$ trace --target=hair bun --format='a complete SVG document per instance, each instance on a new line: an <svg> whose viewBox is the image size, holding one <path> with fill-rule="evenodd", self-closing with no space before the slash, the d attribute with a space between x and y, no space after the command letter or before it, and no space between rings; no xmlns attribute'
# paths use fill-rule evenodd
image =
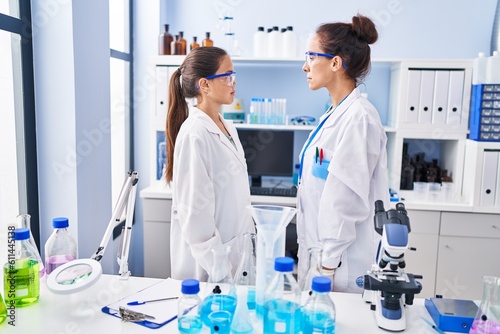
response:
<svg viewBox="0 0 500 334"><path fill-rule="evenodd" d="M357 35L359 39L369 44L372 44L376 42L378 38L378 34L375 25L372 20L365 16L359 14L352 17L352 26L353 32Z"/></svg>

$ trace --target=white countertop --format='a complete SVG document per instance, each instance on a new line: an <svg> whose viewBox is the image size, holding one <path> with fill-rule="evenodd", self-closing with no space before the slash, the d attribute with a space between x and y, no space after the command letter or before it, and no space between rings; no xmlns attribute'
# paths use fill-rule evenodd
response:
<svg viewBox="0 0 500 334"><path fill-rule="evenodd" d="M415 210L443 211L460 212L473 212L473 206L461 198L456 199L452 201L439 200L431 201L424 200L417 198L412 191L401 191L399 194L401 202L405 204L406 209ZM140 198L159 199L172 199L172 190L163 181L159 181L140 191ZM252 204L267 204L274 205L295 206L296 202L296 197L265 196L251 196Z"/></svg>
<svg viewBox="0 0 500 334"><path fill-rule="evenodd" d="M55 295L47 289L45 282L41 282L41 292L39 301L32 305L15 309L15 327L8 324L9 319L0 325L1 333L43 334L76 333L112 334L117 333L125 334L158 333L177 333L177 322L174 321L158 329L153 330L134 323L126 322L102 312L101 308L162 281L161 279L131 277L127 280L120 280L118 276L108 275L103 275L98 282L86 290L70 295ZM389 333L378 328L375 319L374 312L370 310L369 305L364 302L359 294L333 293L331 295L336 307L337 314L336 325L336 334L349 333ZM422 317L433 322L424 305L424 299L415 298L414 305L405 307L407 319L407 328L403 333L437 333L421 319ZM180 287L180 281L171 280L173 287Z"/></svg>

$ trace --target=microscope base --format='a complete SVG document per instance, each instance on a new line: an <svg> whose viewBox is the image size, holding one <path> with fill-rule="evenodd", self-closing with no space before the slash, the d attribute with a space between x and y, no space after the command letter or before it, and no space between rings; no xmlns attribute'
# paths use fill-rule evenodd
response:
<svg viewBox="0 0 500 334"><path fill-rule="evenodd" d="M400 332L406 330L406 321L404 305L401 299L399 302L400 306L399 310L389 310L383 307L383 299L378 292L375 302L371 304L375 306L375 316L378 327L385 330L393 332Z"/></svg>

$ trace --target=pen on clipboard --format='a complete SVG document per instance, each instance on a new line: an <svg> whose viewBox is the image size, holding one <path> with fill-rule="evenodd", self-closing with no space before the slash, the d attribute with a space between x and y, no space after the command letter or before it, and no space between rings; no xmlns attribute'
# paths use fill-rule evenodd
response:
<svg viewBox="0 0 500 334"><path fill-rule="evenodd" d="M443 334L445 334L445 332L440 329L435 325L426 319L422 317L422 320L426 323L433 329L438 333Z"/></svg>
<svg viewBox="0 0 500 334"><path fill-rule="evenodd" d="M141 301L132 301L127 303L127 305L132 306L142 305L147 303L163 301L178 299L179 297L175 296L177 297L172 297L157 299L153 300Z"/></svg>

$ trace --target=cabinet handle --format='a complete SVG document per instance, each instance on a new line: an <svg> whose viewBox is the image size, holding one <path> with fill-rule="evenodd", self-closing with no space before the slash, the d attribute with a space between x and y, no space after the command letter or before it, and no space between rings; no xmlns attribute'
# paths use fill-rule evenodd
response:
<svg viewBox="0 0 500 334"><path fill-rule="evenodd" d="M492 228L497 229L497 226L496 225L492 225Z"/></svg>
<svg viewBox="0 0 500 334"><path fill-rule="evenodd" d="M445 245L445 248L450 249L452 248L448 245Z"/></svg>

